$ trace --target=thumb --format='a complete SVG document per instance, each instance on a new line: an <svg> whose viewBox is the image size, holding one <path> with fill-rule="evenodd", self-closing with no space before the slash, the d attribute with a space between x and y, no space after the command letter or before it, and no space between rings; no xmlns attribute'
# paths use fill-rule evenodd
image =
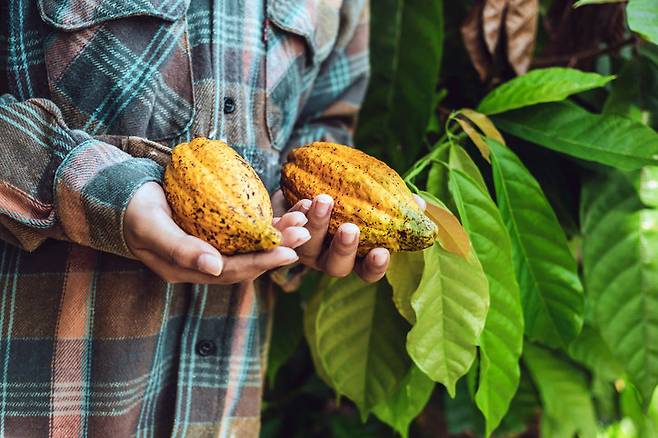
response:
<svg viewBox="0 0 658 438"><path fill-rule="evenodd" d="M213 246L202 240L188 234L183 231L163 209L155 209L158 213L153 212L148 216L148 220L142 221L143 226L140 227L139 238L142 247L154 253L164 260L183 268L196 270L208 274L217 276L221 274L223 267L223 263L221 255Z"/></svg>

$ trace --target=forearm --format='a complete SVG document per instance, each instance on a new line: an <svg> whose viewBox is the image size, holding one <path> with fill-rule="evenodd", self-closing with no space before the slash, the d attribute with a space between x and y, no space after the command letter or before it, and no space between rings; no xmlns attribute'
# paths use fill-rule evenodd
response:
<svg viewBox="0 0 658 438"><path fill-rule="evenodd" d="M68 239L80 244L123 255L130 255L123 239L122 228L123 215L127 204L134 191L147 181L160 181L162 168L151 160L134 157L114 146L93 138L81 131L68 129L59 110L52 102L42 99L31 99L21 103L7 94L0 98L0 154L3 158L0 168L0 223L3 229L0 237L25 249L33 250L49 237Z"/></svg>

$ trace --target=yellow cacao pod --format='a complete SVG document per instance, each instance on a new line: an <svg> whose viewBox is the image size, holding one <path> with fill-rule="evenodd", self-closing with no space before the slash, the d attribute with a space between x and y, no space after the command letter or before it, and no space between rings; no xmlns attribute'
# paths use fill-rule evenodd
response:
<svg viewBox="0 0 658 438"><path fill-rule="evenodd" d="M164 180L164 187L167 200L171 208L175 222L186 232L208 242L225 255L272 249L281 243L281 233L272 226L273 212L269 194L255 171L244 159L225 143L204 138L196 138L188 143L183 143L175 147L172 153L171 161L165 169Z"/></svg>
<svg viewBox="0 0 658 438"><path fill-rule="evenodd" d="M330 219L329 234L335 234L340 224L348 222L357 225L360 229L359 255L364 255L372 248L383 247L393 251L415 251L431 246L437 235L438 228L422 211L404 182L398 174L383 162L356 149L333 143L317 142L294 150L287 156L287 162L282 169L281 186L284 196L291 205L302 199L311 199L320 194L328 194L334 198L334 208Z"/></svg>

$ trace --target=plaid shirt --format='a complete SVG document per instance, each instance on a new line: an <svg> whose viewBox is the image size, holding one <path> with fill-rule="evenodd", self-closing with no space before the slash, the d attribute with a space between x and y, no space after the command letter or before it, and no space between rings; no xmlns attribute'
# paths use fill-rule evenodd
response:
<svg viewBox="0 0 658 438"><path fill-rule="evenodd" d="M226 287L166 284L132 257L122 236L122 218L131 195L146 181L160 181L169 147L198 135L225 139L251 162L271 191L277 186L280 163L288 148L322 138L349 143L352 126L367 84L367 0L1 0L0 5L0 273L0 436L253 436L257 435L272 294L269 280Z"/></svg>

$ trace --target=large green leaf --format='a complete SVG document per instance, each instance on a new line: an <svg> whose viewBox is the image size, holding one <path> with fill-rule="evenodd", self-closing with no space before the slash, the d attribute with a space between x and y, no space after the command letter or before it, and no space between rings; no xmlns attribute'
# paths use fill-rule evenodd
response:
<svg viewBox="0 0 658 438"><path fill-rule="evenodd" d="M424 139L425 130L433 113L443 45L443 1L409 0L383 0L371 8L371 33L377 37L370 40L372 74L370 84L360 117L360 123L355 142L376 155L386 154L386 161L400 171L406 169L417 156ZM374 150L374 146L385 147L386 151ZM401 153L400 145L405 153Z"/></svg>
<svg viewBox="0 0 658 438"><path fill-rule="evenodd" d="M606 181L595 181L590 188L589 211L585 211L583 224L585 236L583 250L585 278L589 295L593 299L595 319L602 335L615 356L624 367L647 403L658 383L658 293L658 209L645 207L634 189L632 179L639 178L639 172L629 176L613 175Z"/></svg>
<svg viewBox="0 0 658 438"><path fill-rule="evenodd" d="M408 327L404 320L398 314L391 300L391 291L387 281L381 281L375 284L366 284L353 273L351 276L335 281L324 294L316 319L317 351L323 367L338 393L346 395L358 405L363 418L375 406L391 396L408 370L410 363L405 351L405 337Z"/></svg>
<svg viewBox="0 0 658 438"><path fill-rule="evenodd" d="M618 362L596 328L586 325L577 338L569 345L568 350L569 356L576 361L584 365L590 370L602 378L609 382L619 378L623 376L624 372L623 366Z"/></svg>
<svg viewBox="0 0 658 438"><path fill-rule="evenodd" d="M578 106L567 102L543 104L494 116L494 121L500 129L525 140L584 160L593 161L626 170L636 169L646 164L658 163L658 133L647 126L624 117L613 115L599 115L590 113Z"/></svg>
<svg viewBox="0 0 658 438"><path fill-rule="evenodd" d="M548 350L526 342L524 348L523 359L531 375L539 393L543 408L541 423L542 436L554 438L571 438L577 433L584 438L596 438L597 426L593 403L590 397L586 376L575 367L555 355Z"/></svg>
<svg viewBox="0 0 658 438"><path fill-rule="evenodd" d="M416 314L416 323L407 336L407 350L417 366L435 381L445 385L449 393L454 396L456 381L468 371L476 355L476 345L483 328L489 304L488 284L480 264L472 253L468 260L458 255L445 251L437 241L433 246L424 251L425 268L419 287L412 297L412 306Z"/></svg>
<svg viewBox="0 0 658 438"><path fill-rule="evenodd" d="M411 297L418 287L423 273L424 265L423 253L418 250L413 252L397 252L391 254L390 264L386 274L386 278L393 290L393 301L399 313L409 322L413 324L415 321L415 314L411 305Z"/></svg>
<svg viewBox="0 0 658 438"><path fill-rule="evenodd" d="M490 305L484 329L480 338L480 354L479 383L475 400L486 420L486 433L487 437L496 428L507 411L518 385L520 374L518 363L523 343L523 318L519 288L515 277L510 238L497 208L486 189L461 171L453 169L450 173L450 187L456 202L462 222L469 234L474 249L481 263L489 283Z"/></svg>
<svg viewBox="0 0 658 438"><path fill-rule="evenodd" d="M571 95L602 86L613 80L615 76L603 76L596 73L587 73L575 69L559 67L532 70L524 75L515 78L499 86L490 92L479 104L478 111L489 115L529 106L540 103L562 101Z"/></svg>
<svg viewBox="0 0 658 438"><path fill-rule="evenodd" d="M449 148L449 165L450 169L455 169L460 171L467 175L480 186L482 190L486 190L486 184L482 175L477 166L470 157L465 149L460 146L454 145Z"/></svg>
<svg viewBox="0 0 658 438"><path fill-rule="evenodd" d="M326 291L327 279L320 284L318 289L310 298L306 303L303 316L303 323L304 333L309 349L316 373L328 386L333 386L331 379L327 373L318 353L318 340L316 328L316 324L318 313Z"/></svg>
<svg viewBox="0 0 658 438"><path fill-rule="evenodd" d="M498 430L501 436L517 436L513 433L520 434L526 430L529 423L536 414L540 408L540 403L536 388L534 386L526 368L523 368L518 388L510 404L509 410L506 416L504 417Z"/></svg>
<svg viewBox="0 0 658 438"><path fill-rule="evenodd" d="M415 417L420 413L427 403L436 384L413 364L412 366L402 381L394 394L388 399L373 408L373 413L382 421L389 425L401 435L405 438L408 436L408 432L409 426Z"/></svg>
<svg viewBox="0 0 658 438"><path fill-rule="evenodd" d="M629 27L635 32L639 33L648 40L658 45L658 0L630 0L626 10Z"/></svg>
<svg viewBox="0 0 658 438"><path fill-rule="evenodd" d="M520 288L525 320L525 332L531 339L540 341L548 345L565 347L579 334L583 322L584 300L582 286L578 276L576 263L568 247L566 238L555 214L538 183L515 154L508 148L488 138L493 158L493 173L498 203L505 224L512 239L513 259Z"/></svg>
<svg viewBox="0 0 658 438"><path fill-rule="evenodd" d="M281 366L285 364L296 350L303 335L302 312L299 295L290 293L280 293L277 296L272 326L272 333L269 350L267 376L270 386L274 385L277 374Z"/></svg>
<svg viewBox="0 0 658 438"><path fill-rule="evenodd" d="M603 108L603 113L620 115L655 128L658 126L658 66L651 58L648 50L640 50L639 54L626 62L617 79L612 85L611 90Z"/></svg>

